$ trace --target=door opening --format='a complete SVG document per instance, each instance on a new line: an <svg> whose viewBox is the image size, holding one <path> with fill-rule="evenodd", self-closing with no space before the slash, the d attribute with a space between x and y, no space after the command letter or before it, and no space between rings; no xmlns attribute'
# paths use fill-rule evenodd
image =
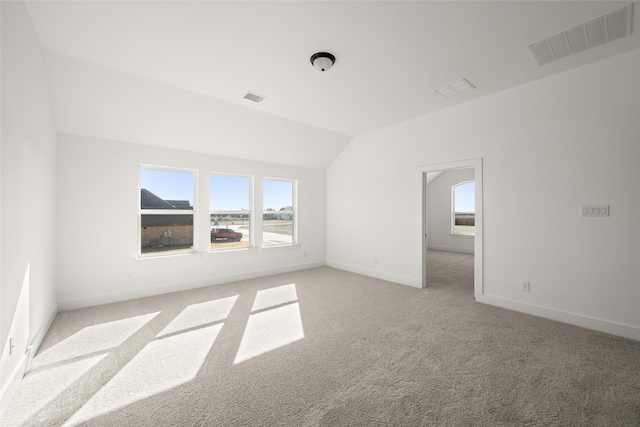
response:
<svg viewBox="0 0 640 427"><path fill-rule="evenodd" d="M429 183L439 175L447 171L467 169L473 171L473 178L475 182L475 217L473 250L474 278L474 297L478 298L483 292L483 250L482 193L483 189L482 180L482 159L471 159L461 161L423 166L419 168L420 212L418 216L420 220L419 228L420 232L420 246L418 252L420 258L418 264L420 269L421 287L424 288L428 286L427 250L429 246L429 237L433 230L429 230ZM455 235L455 219L451 224L451 233Z"/></svg>

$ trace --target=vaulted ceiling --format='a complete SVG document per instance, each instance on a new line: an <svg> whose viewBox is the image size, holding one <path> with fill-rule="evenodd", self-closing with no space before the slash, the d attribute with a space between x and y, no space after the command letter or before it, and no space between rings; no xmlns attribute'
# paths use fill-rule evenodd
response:
<svg viewBox="0 0 640 427"><path fill-rule="evenodd" d="M594 1L497 1L407 1L256 1L139 1L25 2L44 51L58 131L322 169L326 169L354 136L481 97L640 47L638 31L628 36L540 66L527 48L531 44L625 6L630 2ZM476 89L446 99L433 90L465 77ZM337 62L329 72L320 73L311 66L309 57L320 50L334 53ZM267 98L259 104L242 98L249 90ZM633 28L639 28L639 13L635 10Z"/></svg>

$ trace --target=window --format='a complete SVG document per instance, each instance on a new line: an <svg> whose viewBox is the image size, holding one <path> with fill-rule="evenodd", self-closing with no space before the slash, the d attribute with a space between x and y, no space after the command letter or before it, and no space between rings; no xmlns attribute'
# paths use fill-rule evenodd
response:
<svg viewBox="0 0 640 427"><path fill-rule="evenodd" d="M140 228L139 255L167 255L194 252L194 226L196 212L194 208L196 175L195 171L141 167L139 176L140 182L139 217L139 224Z"/></svg>
<svg viewBox="0 0 640 427"><path fill-rule="evenodd" d="M452 187L452 199L453 203L452 214L452 234L457 235L466 235L471 236L475 235L475 181L468 181L457 184Z"/></svg>
<svg viewBox="0 0 640 427"><path fill-rule="evenodd" d="M295 235L295 198L296 186L294 181L266 179L263 182L263 246L294 244L296 240Z"/></svg>
<svg viewBox="0 0 640 427"><path fill-rule="evenodd" d="M210 181L210 246L211 250L238 248L250 246L251 220L251 178L243 176L233 176L217 174L210 174Z"/></svg>

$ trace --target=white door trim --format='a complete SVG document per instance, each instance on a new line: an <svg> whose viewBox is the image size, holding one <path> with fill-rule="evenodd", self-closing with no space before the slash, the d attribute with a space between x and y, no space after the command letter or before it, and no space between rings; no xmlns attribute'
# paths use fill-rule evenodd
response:
<svg viewBox="0 0 640 427"><path fill-rule="evenodd" d="M474 297L477 299L483 295L483 181L482 158L471 159L430 165L419 166L417 175L419 194L417 199L421 202L417 205L419 211L417 216L419 223L417 228L420 232L417 242L417 253L419 258L416 264L419 269L417 276L421 280L420 287L425 288L427 275L426 266L427 230L427 194L426 173L431 172L442 171L454 169L469 168L474 168L475 172L475 196L476 202L474 252Z"/></svg>

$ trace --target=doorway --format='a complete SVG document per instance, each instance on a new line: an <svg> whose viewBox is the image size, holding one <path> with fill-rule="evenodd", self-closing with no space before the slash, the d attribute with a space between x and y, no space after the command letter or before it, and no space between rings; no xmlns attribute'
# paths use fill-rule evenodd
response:
<svg viewBox="0 0 640 427"><path fill-rule="evenodd" d="M419 226L420 234L418 255L419 277L421 277L421 288L428 287L429 270L427 264L427 250L429 246L429 193L428 188L429 180L444 172L461 169L472 169L474 174L475 186L475 236L473 246L473 292L476 299L483 294L483 222L482 217L483 207L482 195L483 191L482 176L482 159L472 159L460 161L423 166L419 167L419 198L420 202Z"/></svg>

